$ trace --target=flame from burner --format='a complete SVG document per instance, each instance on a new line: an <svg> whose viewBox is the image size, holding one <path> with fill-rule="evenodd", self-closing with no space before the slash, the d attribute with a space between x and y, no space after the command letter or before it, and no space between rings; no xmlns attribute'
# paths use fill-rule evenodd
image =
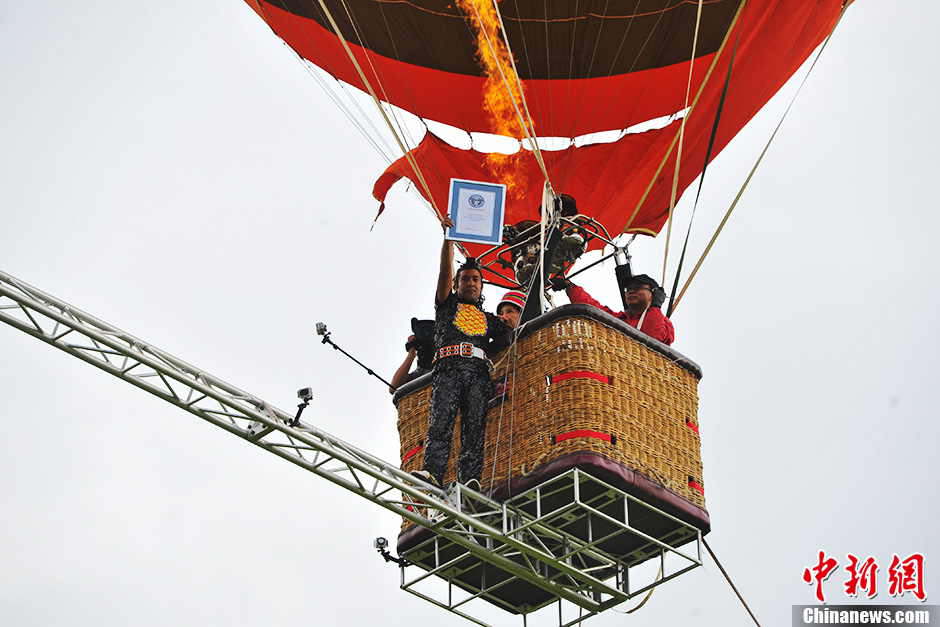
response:
<svg viewBox="0 0 940 627"><path fill-rule="evenodd" d="M500 34L500 23L493 0L456 0L456 4L466 15L476 36L477 59L485 73L483 105L490 118L492 133L521 139L527 135L520 119L520 113L524 114L521 84L513 67L511 53ZM527 182L518 165L522 159L531 158L522 148L513 154L488 153L485 158L485 164L498 180L506 185L509 193L515 189L524 190Z"/></svg>

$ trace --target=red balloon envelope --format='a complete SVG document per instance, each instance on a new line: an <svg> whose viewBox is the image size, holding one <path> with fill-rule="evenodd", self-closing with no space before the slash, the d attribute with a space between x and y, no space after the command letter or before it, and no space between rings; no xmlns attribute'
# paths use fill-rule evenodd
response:
<svg viewBox="0 0 940 627"><path fill-rule="evenodd" d="M537 135L568 137L626 127L679 112L684 108L698 4L697 0L635 0L607 2L513 0L499 5ZM325 0L328 16L317 0L245 0L297 53L344 81L362 89L366 88L331 23L332 19L378 97L417 115L472 131L491 132L492 124L482 103L485 77L477 60L476 38L465 16L452 0ZM703 169L706 150L726 78L728 89L711 158L719 152L831 32L843 8L844 0L703 0L691 91L693 97L702 88L700 97L686 124L678 191L684 190ZM665 222L671 191L675 153L667 157L681 124L677 121L659 130L627 135L617 142L543 153L555 191L575 195L581 211L600 220L613 235L625 229L656 234ZM446 208L446 185L451 177L499 182L499 177L485 167L482 153L458 150L429 134L412 153L430 186L432 199L440 209ZM530 155L517 160L518 179L527 181L509 194L506 222L536 217L543 177ZM375 185L375 196L381 199L397 177L418 178L404 159L390 166Z"/></svg>

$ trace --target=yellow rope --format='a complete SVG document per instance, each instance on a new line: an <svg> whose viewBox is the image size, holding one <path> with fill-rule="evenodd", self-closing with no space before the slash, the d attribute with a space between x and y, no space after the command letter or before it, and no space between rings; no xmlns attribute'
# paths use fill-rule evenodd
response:
<svg viewBox="0 0 940 627"><path fill-rule="evenodd" d="M368 48L367 42L363 40L358 24L350 9L346 0L340 0L340 1L359 44L364 50ZM377 78L378 87L381 91L385 103L390 103L390 99L382 81L374 65L370 54L366 51L365 58L373 75ZM407 131L407 127L403 125L397 114L392 110L392 119L397 127L398 131L404 139L410 145L417 145Z"/></svg>
<svg viewBox="0 0 940 627"><path fill-rule="evenodd" d="M443 222L443 215L434 200L433 196L420 168L389 119L374 89L348 45L324 0L318 0L320 6L330 23L336 35L356 70L361 80L365 86L399 146L427 195L429 201L441 220Z"/></svg>
<svg viewBox="0 0 940 627"><path fill-rule="evenodd" d="M489 484L491 492L495 489L495 475L496 471L499 445L501 438L501 429L505 406L506 394L512 390L511 386L509 382L510 376L510 372L508 368L503 377L503 390L501 395L499 420L497 425L496 444L494 448L491 478ZM512 340L510 346L504 354L493 366L494 371L509 357L512 364L511 370L513 379L515 378L516 359L517 349L517 340L519 333L518 327L512 331ZM507 470L507 478L511 474L512 440L512 421L511 419L510 430L509 459L510 466ZM512 401L512 395L510 392L510 401Z"/></svg>
<svg viewBox="0 0 940 627"><path fill-rule="evenodd" d="M727 31L721 44L715 53L713 60L685 116L686 119L691 116L724 50L732 32L748 0L742 0ZM643 205L677 143L679 138L679 133L677 132L656 171L651 178L644 192L624 228L622 232L627 232L633 221Z"/></svg>
<svg viewBox="0 0 940 627"><path fill-rule="evenodd" d="M514 55L510 46L502 15L498 4L498 0L493 0L493 5L500 24L503 39L507 49L524 110L530 124L531 136L530 141L533 147L533 152L535 153L550 189L553 189L545 166L542 157L540 148L535 138L536 134L534 121L529 110L525 93L516 65Z"/></svg>
<svg viewBox="0 0 940 627"><path fill-rule="evenodd" d="M673 214L675 208L679 176L684 139L684 133L687 120L687 116L684 115L680 126L679 139L671 191L669 210L667 220L667 231L663 261L662 284L665 285L673 219ZM697 12L687 84L683 112L688 108L689 99L694 68L703 2L703 0L699 0Z"/></svg>
<svg viewBox="0 0 940 627"><path fill-rule="evenodd" d="M527 139L532 143L534 155L546 181L550 180L538 145L533 138L534 134L534 128L530 128L523 116L521 112L519 104L513 94L509 81L504 72L501 65L497 64L496 66L521 126ZM483 22L478 9L475 4L471 3L482 33L489 49L491 53L494 57L498 57L492 41L487 31L483 26ZM524 104L525 100L524 92L520 90L520 99ZM505 41L511 59L512 53L507 41ZM514 62L513 67L515 71Z"/></svg>
<svg viewBox="0 0 940 627"><path fill-rule="evenodd" d="M718 226L675 300L671 310L673 314L696 275L739 201L778 132L806 82L815 67L845 12L846 4L843 8L810 67L793 96L774 130L757 159Z"/></svg>
<svg viewBox="0 0 940 627"><path fill-rule="evenodd" d="M635 606L629 610L624 611L614 610L620 613L627 614L631 614L637 611L643 607L649 600L656 589L656 587L654 587L649 590L641 601ZM656 577L657 582L662 577L663 571L663 567L661 563Z"/></svg>

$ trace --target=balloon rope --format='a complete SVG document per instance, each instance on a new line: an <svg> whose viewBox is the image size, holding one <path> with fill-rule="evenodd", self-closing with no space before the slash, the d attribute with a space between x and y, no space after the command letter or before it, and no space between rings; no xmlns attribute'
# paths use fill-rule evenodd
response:
<svg viewBox="0 0 940 627"><path fill-rule="evenodd" d="M493 5L500 24L500 28L505 46L509 54L508 54L524 111L529 123L528 127L531 132L531 136L530 140L545 177L551 187L551 185L548 174L543 161L541 152L535 137L536 133L534 121L529 110L524 89L519 76L515 61L515 57L512 51L499 6L497 0L493 0Z"/></svg>
<svg viewBox="0 0 940 627"><path fill-rule="evenodd" d="M626 615L634 613L643 607L650 599L653 593L656 589L655 585L649 589L643 599L634 607L628 610L624 611L613 608L614 612ZM663 567L661 562L654 583L659 581L662 579L663 571Z"/></svg>
<svg viewBox="0 0 940 627"><path fill-rule="evenodd" d="M492 455L493 459L491 477L488 486L491 494L494 488L499 446L501 439L501 430L505 405L506 390L508 383L508 373L503 377L502 384L502 389L499 400L500 408L497 426L496 439ZM510 346L509 351L513 351L514 346ZM494 364L492 368L495 370L497 364Z"/></svg>
<svg viewBox="0 0 940 627"><path fill-rule="evenodd" d="M318 74L316 70L311 69L308 63L303 58L298 56L298 59L309 75L315 79L323 91L357 129L382 158L390 165L393 160L390 155L391 150L370 118L366 116L357 102L351 98L342 86L341 82L336 79L339 84L339 89L343 94L357 109L361 118L371 129L371 133L367 130L361 121L354 115L349 106L328 85L325 79Z"/></svg>
<svg viewBox="0 0 940 627"><path fill-rule="evenodd" d="M491 492L495 489L495 480L499 447L501 440L501 428L504 414L506 395L510 388L509 380L510 376L510 371L508 367L502 379L503 385L499 400L500 406L499 419L497 425L496 441L492 455L493 459L491 477L488 485ZM507 351L492 367L494 372L508 357L514 376L517 347L517 341L519 334L520 328L518 327L510 332L512 339ZM511 470L511 466L507 473L507 478Z"/></svg>
<svg viewBox="0 0 940 627"><path fill-rule="evenodd" d="M294 46L285 40L281 40L293 52L296 60L311 77L315 79L328 98L336 105L383 159L389 164L394 160L389 156L391 151L387 143L373 123L364 113L358 103L350 97L342 87L342 83L337 79L328 73L327 74L339 82L340 89L346 97L358 110L361 117L369 126L372 130L372 135L353 114L348 105L342 101L337 92L329 88L325 80L314 70L309 67L313 64L304 59ZM251 5L261 12L262 17L266 24L270 25L263 4ZM277 34L272 27L272 33Z"/></svg>
<svg viewBox="0 0 940 627"><path fill-rule="evenodd" d="M523 116L519 104L514 96L508 79L503 71L502 66L497 63L496 66L516 114L519 122L526 136L533 148L533 153L546 181L551 182L538 145L534 138L534 128L530 128ZM495 57L498 57L495 47L486 29L483 25L483 21L475 4L471 3L478 22L480 31L483 35L491 54ZM520 89L520 99L525 107L525 94ZM512 58L512 53L508 46L508 41L506 43L510 58ZM513 61L513 67L515 72L515 65Z"/></svg>
<svg viewBox="0 0 940 627"><path fill-rule="evenodd" d="M427 198L442 222L444 217L436 203L425 178L414 157L404 143L390 120L379 99L371 83L366 76L342 34L332 14L324 0L318 0L321 8L328 19L336 35L350 60L353 64L361 80L368 91L396 141L427 195ZM375 74L377 80L379 75Z"/></svg>
<svg viewBox="0 0 940 627"><path fill-rule="evenodd" d="M396 126L407 145L417 146L418 142L413 139L407 131L407 126L402 123L395 111L379 74L374 65L368 52L371 48L362 36L358 23L345 0L340 0L349 21L352 26L360 47L364 50L369 67L376 80L384 98L385 104L389 109ZM416 187L409 185L408 189L414 192L419 199L429 201L425 205L439 221L442 215L430 197L430 193L428 189L429 199L425 199ZM366 116L356 100L350 97L356 108L373 129L377 137L382 137L372 122L371 118ZM396 60L400 61L392 32L389 29L386 21L386 28L396 56ZM458 242L457 247L465 258L470 256L463 244ZM413 170L416 166L418 160L408 151L404 151L406 158L410 157L409 162L414 161ZM420 116L418 118L427 130L427 125ZM399 141L399 147L404 142ZM394 136L394 129L391 130Z"/></svg>
<svg viewBox="0 0 940 627"><path fill-rule="evenodd" d="M721 572L752 619L757 626L760 627L760 624L741 594L736 587L706 540L702 537L702 542L706 548L709 554L716 564Z"/></svg>
<svg viewBox="0 0 940 627"><path fill-rule="evenodd" d="M386 139L378 130L371 117L366 115L358 101L348 93L342 82L334 76L330 75L336 81L340 88L339 90L358 112L359 116L371 128L371 134L356 117L335 91L329 88L323 78L310 67L311 63L305 60L301 54L289 42L283 41L294 53L296 58L306 72L316 80L326 95L333 101L349 120L359 131L367 141L386 162L390 164L393 160L390 155L392 151L388 144ZM425 202L424 206L438 219L441 219L433 203L428 203L415 187L409 186L418 198ZM270 23L261 3L256 6L270 28ZM458 247L465 256L467 256L466 249L458 242ZM278 34L272 27L272 33Z"/></svg>
<svg viewBox="0 0 940 627"><path fill-rule="evenodd" d="M676 294L679 286L679 282L687 253L696 211L700 200L701 193L714 146L731 79L741 32L740 30L735 39L721 95L719 100L706 151L695 197L688 221L686 232L671 289L666 317L672 316Z"/></svg>
<svg viewBox="0 0 940 627"><path fill-rule="evenodd" d="M672 304L671 312L674 313L677 307L724 227L731 215L781 127L797 98L827 46L836 28L840 22L845 12L845 7L843 7L832 28L820 48L810 67L800 83L779 121L738 192L712 236L709 242L683 286L678 296Z"/></svg>
<svg viewBox="0 0 940 627"><path fill-rule="evenodd" d="M667 232L665 244L661 284L665 285L673 219L676 200L684 138L684 134L688 116L684 115L680 126L678 146L671 190L669 210L667 220ZM684 105L682 110L685 111L688 107L696 55L703 1L698 0L698 4L689 69Z"/></svg>
<svg viewBox="0 0 940 627"><path fill-rule="evenodd" d="M369 53L370 47L361 34L357 21L350 10L346 0L339 0L352 27L359 45L365 51L364 55L373 76L375 76L380 91L387 106L391 106L389 98L383 82L372 61ZM400 134L406 141L406 145L417 145L410 136L407 131L407 127L403 125L394 109L391 109L391 117L394 121Z"/></svg>
<svg viewBox="0 0 940 627"><path fill-rule="evenodd" d="M747 0L742 0L726 33L721 44L714 54L712 62L688 110L685 115L685 119L691 116L720 58L744 8L747 4ZM652 188L669 158L679 139L679 133L677 132L657 169L651 178L644 192L624 228L624 232L627 232L646 200Z"/></svg>

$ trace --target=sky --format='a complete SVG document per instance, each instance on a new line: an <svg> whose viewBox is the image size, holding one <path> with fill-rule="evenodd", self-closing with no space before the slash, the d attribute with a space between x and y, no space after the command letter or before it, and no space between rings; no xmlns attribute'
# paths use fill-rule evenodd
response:
<svg viewBox="0 0 940 627"><path fill-rule="evenodd" d="M400 185L375 229L371 185L385 165L293 56L244 3L215 1L136 4L104 1L0 3L0 268L282 408L292 409L298 387L314 388L305 420L392 462L399 456L395 411L384 387L317 340L313 325L325 321L338 344L387 376L401 360L410 317L430 317L441 231L426 209ZM936 449L940 438L933 376L940 370L940 298L932 238L940 229L935 197L937 64L932 32L940 7L928 0L893 3L858 0L848 12L674 320L678 350L701 365L700 411L706 502L714 527L707 539L765 625L788 625L791 605L813 603L813 591L800 578L821 549L845 563L847 553L876 557L881 568L879 600L888 602L886 573L892 555L925 554L928 604L940 596ZM374 554L372 538L397 535L397 517L4 324L0 330L0 412L5 436L0 447L0 621L7 625L282 625L463 624L462 620L398 590L399 573ZM592 617L589 625L748 625L750 621L711 561L660 587L640 612ZM796 86L792 81L714 162L705 185L691 249L698 252L738 190ZM606 264L581 282L600 301L617 300L612 267ZM642 239L632 248L636 268L660 270L663 241ZM846 604L839 573L825 585L830 602ZM500 613L500 625L519 621Z"/></svg>

